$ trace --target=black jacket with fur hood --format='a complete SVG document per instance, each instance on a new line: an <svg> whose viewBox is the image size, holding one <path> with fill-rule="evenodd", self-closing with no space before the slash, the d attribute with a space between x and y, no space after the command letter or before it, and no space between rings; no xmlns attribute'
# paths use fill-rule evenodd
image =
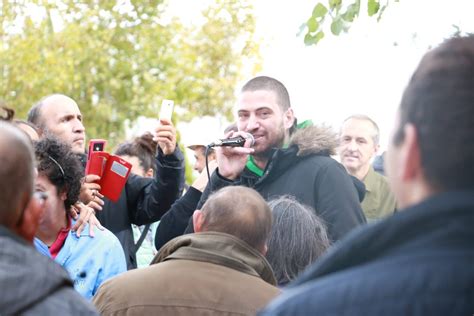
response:
<svg viewBox="0 0 474 316"><path fill-rule="evenodd" d="M305 128L297 130L292 136L288 147L275 150L261 178L246 167L237 181L231 181L220 176L216 170L211 179L211 185L208 185L201 198L198 208L203 205L210 193L228 185L241 185L254 188L267 200L283 195L292 195L301 203L311 206L316 210L316 214L326 223L331 241L337 241L354 228L366 222L360 205L358 193L351 177L342 165L329 156L336 153L337 139L335 134L331 132L330 128L314 126L310 126Z"/></svg>

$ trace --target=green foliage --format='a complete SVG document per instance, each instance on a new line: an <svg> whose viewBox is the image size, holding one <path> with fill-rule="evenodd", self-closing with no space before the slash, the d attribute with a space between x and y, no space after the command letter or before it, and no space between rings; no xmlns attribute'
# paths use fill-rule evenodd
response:
<svg viewBox="0 0 474 316"><path fill-rule="evenodd" d="M376 0L368 0L368 15L371 16L372 16L378 12L380 8L380 3Z"/></svg>
<svg viewBox="0 0 474 316"><path fill-rule="evenodd" d="M359 16L361 7L361 0L326 0L327 6L321 2L318 2L313 9L311 17L300 28L299 35L305 31L304 42L307 45L316 45L324 36L324 32L329 25L331 33L337 36L344 32L348 32L352 23ZM381 0L367 0L367 13L369 17L377 16L378 22L389 4L390 0L385 0L385 4L381 4ZM391 0L397 2L400 0Z"/></svg>
<svg viewBox="0 0 474 316"><path fill-rule="evenodd" d="M253 40L255 22L250 1L236 1L216 0L202 12L202 24L186 24L167 13L167 5L160 0L141 1L91 0L32 1L4 1L0 6L0 100L15 109L19 118L25 118L30 106L46 95L53 93L64 93L77 101L84 117L88 136L108 139L112 146L123 140L125 119L133 121L140 115L155 117L158 113L162 99L173 99L175 103L175 119L187 121L197 116L221 114L230 119L235 86L241 79L241 71L245 58L255 58L258 54L258 46Z"/></svg>

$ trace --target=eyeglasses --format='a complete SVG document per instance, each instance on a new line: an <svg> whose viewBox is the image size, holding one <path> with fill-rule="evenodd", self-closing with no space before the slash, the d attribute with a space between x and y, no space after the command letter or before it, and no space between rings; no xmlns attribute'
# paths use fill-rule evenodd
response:
<svg viewBox="0 0 474 316"><path fill-rule="evenodd" d="M53 162L54 162L59 169L62 175L63 179L65 178L65 174L63 168L61 166L55 159L48 155L48 158Z"/></svg>

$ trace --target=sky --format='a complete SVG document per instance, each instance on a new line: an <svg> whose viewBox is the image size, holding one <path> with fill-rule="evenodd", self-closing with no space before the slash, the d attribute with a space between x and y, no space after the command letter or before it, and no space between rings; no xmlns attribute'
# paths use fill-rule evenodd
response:
<svg viewBox="0 0 474 316"><path fill-rule="evenodd" d="M373 118L379 125L381 132L381 150L386 148L394 117L404 89L411 75L424 53L431 47L435 46L455 32L453 24L459 26L463 32L474 32L474 0L401 0L397 3L392 1L380 21L368 17L364 7L348 33L337 37L329 34L316 46L304 46L303 38L296 35L301 24L308 19L317 1L256 0L254 3L257 23L256 36L261 39L261 54L263 58L262 72L256 75L268 75L276 78L284 83L289 91L293 109L299 121L311 119L316 123L330 124L336 131L347 116L354 114L366 114ZM210 118L197 118L193 122L178 125L184 145L210 141L220 136L227 122L218 122ZM171 2L174 11L184 18L193 19L192 12L189 8L197 5L195 0L179 0Z"/></svg>

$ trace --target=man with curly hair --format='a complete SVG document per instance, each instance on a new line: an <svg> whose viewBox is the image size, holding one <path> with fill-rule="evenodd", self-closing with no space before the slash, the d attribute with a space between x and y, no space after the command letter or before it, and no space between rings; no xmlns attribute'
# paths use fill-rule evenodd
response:
<svg viewBox="0 0 474 316"><path fill-rule="evenodd" d="M105 280L122 272L126 271L126 263L124 253L118 240L110 231L94 228L94 239L87 228L78 235L70 230L74 222L70 217L68 211L78 200L81 187L81 180L84 175L83 169L79 161L72 151L70 147L53 138L45 138L36 144L35 153L36 153L38 174L35 186L36 191L43 192L47 194L45 211L41 218L35 240L35 245L39 251L52 258L66 269L74 283L75 289L86 298L90 299Z"/></svg>

